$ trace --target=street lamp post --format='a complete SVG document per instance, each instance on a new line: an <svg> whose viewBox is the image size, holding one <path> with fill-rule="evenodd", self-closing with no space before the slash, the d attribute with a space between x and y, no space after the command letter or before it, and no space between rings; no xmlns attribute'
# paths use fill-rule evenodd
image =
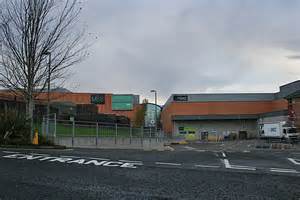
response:
<svg viewBox="0 0 300 200"><path fill-rule="evenodd" d="M50 107L50 85L51 79L50 81L51 71L51 52L48 51L44 53L44 55L48 55L48 70L47 85L47 122L46 133L48 136L49 132L49 123Z"/></svg>
<svg viewBox="0 0 300 200"><path fill-rule="evenodd" d="M157 135L157 91L155 90L151 90L150 92L154 93L155 97L155 132Z"/></svg>

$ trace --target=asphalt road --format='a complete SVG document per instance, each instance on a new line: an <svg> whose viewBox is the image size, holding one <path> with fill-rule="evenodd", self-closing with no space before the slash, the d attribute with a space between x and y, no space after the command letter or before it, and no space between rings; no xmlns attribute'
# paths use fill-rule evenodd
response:
<svg viewBox="0 0 300 200"><path fill-rule="evenodd" d="M300 152L284 151L265 151L237 152L215 151L204 151L197 147L182 146L174 151L166 151L162 152L152 151L122 150L88 150L84 149L66 150L40 150L0 149L0 199L127 199L184 199L225 200L270 200L275 199L300 200Z"/></svg>

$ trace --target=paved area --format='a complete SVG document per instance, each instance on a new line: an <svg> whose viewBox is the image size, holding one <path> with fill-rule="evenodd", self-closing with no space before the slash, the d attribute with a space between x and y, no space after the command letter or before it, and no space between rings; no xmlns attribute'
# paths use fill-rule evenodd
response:
<svg viewBox="0 0 300 200"><path fill-rule="evenodd" d="M166 151L110 150L75 149L63 150L32 150L10 149L0 149L0 199L136 199L220 199L225 200L229 199L238 200L243 199L256 200L283 199L300 200L300 152L296 151L243 151L231 152L215 150L211 151L201 149L202 145L184 146L176 146L174 151Z"/></svg>

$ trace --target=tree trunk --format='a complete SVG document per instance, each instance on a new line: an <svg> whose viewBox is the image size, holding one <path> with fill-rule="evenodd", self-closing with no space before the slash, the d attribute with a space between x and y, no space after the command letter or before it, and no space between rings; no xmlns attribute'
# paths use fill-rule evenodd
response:
<svg viewBox="0 0 300 200"><path fill-rule="evenodd" d="M26 117L29 122L30 126L30 141L32 141L33 137L33 117L34 105L34 101L32 97L28 97L26 103Z"/></svg>

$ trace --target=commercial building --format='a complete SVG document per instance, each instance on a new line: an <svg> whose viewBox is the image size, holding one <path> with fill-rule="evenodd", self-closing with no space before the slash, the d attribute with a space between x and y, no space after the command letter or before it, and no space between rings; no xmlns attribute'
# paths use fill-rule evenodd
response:
<svg viewBox="0 0 300 200"><path fill-rule="evenodd" d="M70 114L74 113L78 116L86 116L75 120L85 119L92 121L99 121L110 115L123 117L130 121L134 126L135 122L140 122L143 117L142 123L136 126L155 127L155 118L160 119L159 128L161 125L165 134L173 135L196 134L201 138L210 133L221 135L227 135L231 133L243 134L249 137L257 137L261 124L285 121L291 122L300 128L300 81L296 81L280 87L279 92L275 93L238 93L216 94L172 94L162 108L154 104L149 103L145 104L140 104L139 99L139 95L129 94L93 93L74 93L67 90L58 90L51 91L50 96L51 108L58 108L54 111L59 113L63 116L64 112ZM13 93L6 90L0 90L0 109L4 109L8 107L18 107L22 110L23 99ZM45 106L47 102L47 93L41 93L36 99L36 108L42 108L37 110L44 110L41 112L44 116L46 112ZM155 109L157 113L157 117L155 117ZM142 117L140 113L144 113Z"/></svg>
<svg viewBox="0 0 300 200"><path fill-rule="evenodd" d="M259 124L291 120L291 114L296 113L293 111L297 106L300 115L300 107L298 105L300 100L295 101L296 97L300 97L300 81L296 81L280 87L280 91L276 93L247 93L213 94L172 94L164 106L161 115L161 120L164 132L168 134L194 134L199 135L200 138L208 133L213 133L221 135L227 135L231 133L242 133L247 135L247 137L255 137L259 132Z"/></svg>
<svg viewBox="0 0 300 200"><path fill-rule="evenodd" d="M50 99L51 107L60 107L60 111L66 108L75 109L77 108L77 111L84 114L94 113L121 116L128 117L131 121L135 121L135 115L136 111L140 108L139 99L139 95L130 94L92 93L75 93L65 90L67 91L50 91ZM3 89L0 93L0 102L8 102L10 105L14 102L23 102L23 99L19 96L13 93ZM42 93L36 97L36 106L46 105L48 97L48 93Z"/></svg>

